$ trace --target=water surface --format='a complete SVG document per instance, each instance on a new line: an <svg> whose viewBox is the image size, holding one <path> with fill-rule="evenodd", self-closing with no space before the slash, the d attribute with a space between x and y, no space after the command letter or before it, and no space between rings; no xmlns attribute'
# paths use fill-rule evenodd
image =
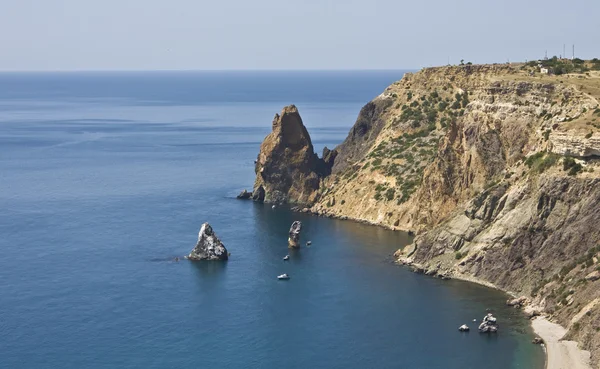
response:
<svg viewBox="0 0 600 369"><path fill-rule="evenodd" d="M357 223L313 217L234 199L241 188L250 188L254 178L253 161L275 113L288 103L296 103L318 150L343 141L361 106L403 75L402 71L378 72L286 72L64 73L0 74L0 283L0 368L378 368L542 368L544 354L530 342L530 329L516 311L504 307L505 296L497 291L458 281L446 282L414 274L391 263L391 253L411 240L407 235ZM208 220L233 255L228 263L173 262L173 257L185 255L194 246L200 224ZM456 327L482 317L486 308L496 309L502 328L499 335L460 334ZM312 246L291 253L290 262L285 262L287 230L294 219L303 221L303 240L312 240ZM290 281L277 281L275 277L284 272L293 276Z"/></svg>

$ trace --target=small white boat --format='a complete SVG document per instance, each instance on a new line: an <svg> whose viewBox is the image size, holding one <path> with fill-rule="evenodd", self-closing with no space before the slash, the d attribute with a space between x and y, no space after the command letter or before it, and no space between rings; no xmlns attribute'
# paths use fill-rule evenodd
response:
<svg viewBox="0 0 600 369"><path fill-rule="evenodd" d="M313 243L311 241L307 241L306 244L306 245L310 245Z"/></svg>
<svg viewBox="0 0 600 369"><path fill-rule="evenodd" d="M461 325L458 329L460 330L458 331L465 332L470 330L470 328L465 324Z"/></svg>
<svg viewBox="0 0 600 369"><path fill-rule="evenodd" d="M285 260L289 260L289 255L287 255L282 259Z"/></svg>
<svg viewBox="0 0 600 369"><path fill-rule="evenodd" d="M275 209L276 207L276 205L272 205L272 209Z"/></svg>
<svg viewBox="0 0 600 369"><path fill-rule="evenodd" d="M290 279L289 274L288 276L285 272L284 274L278 276L277 278L280 280L286 280Z"/></svg>

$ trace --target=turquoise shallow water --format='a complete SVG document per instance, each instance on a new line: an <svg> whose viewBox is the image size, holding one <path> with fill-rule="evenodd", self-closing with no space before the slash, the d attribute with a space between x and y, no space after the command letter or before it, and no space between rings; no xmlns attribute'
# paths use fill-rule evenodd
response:
<svg viewBox="0 0 600 369"><path fill-rule="evenodd" d="M0 368L424 368L543 368L543 352L531 343L529 326L514 309L504 308L504 294L460 281L446 282L414 274L391 263L391 253L410 240L407 235L357 223L312 217L234 199L240 189L252 187L254 158L276 112L289 103L297 104L318 150L342 142L362 105L404 74L400 72L284 72L0 74L0 222ZM208 220L233 255L228 263L172 262L172 257L185 255L194 245L200 224ZM482 317L487 307L497 311L502 329L499 335L459 334L457 326ZM303 240L312 240L313 245L291 254L291 261L284 263L288 225L297 218L304 223ZM293 279L280 283L274 276L287 272Z"/></svg>

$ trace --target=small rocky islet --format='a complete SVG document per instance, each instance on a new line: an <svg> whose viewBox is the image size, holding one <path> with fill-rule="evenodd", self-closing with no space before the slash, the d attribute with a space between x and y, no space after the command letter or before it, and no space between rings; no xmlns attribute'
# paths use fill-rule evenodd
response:
<svg viewBox="0 0 600 369"><path fill-rule="evenodd" d="M219 260L224 261L229 259L229 252L221 241L217 236L209 223L203 223L200 229L197 242L195 247L186 257L187 259L195 261L202 260Z"/></svg>

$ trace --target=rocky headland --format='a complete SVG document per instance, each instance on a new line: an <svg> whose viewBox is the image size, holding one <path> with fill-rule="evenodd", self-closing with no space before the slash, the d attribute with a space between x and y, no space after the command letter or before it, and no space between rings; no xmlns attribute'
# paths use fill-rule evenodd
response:
<svg viewBox="0 0 600 369"><path fill-rule="evenodd" d="M557 76L541 75L528 65L512 65L471 65L428 68L406 75L364 106L344 142L321 158L314 154L310 138L294 106L286 107L273 121L273 131L262 143L256 166L256 179L253 196L265 202L292 203L313 214L357 220L417 234L413 243L394 254L398 262L433 276L460 278L498 288L520 297L512 306L524 309L531 318L541 314L565 328L564 339L575 341L591 353L592 363L600 363L600 96L600 72Z"/></svg>

